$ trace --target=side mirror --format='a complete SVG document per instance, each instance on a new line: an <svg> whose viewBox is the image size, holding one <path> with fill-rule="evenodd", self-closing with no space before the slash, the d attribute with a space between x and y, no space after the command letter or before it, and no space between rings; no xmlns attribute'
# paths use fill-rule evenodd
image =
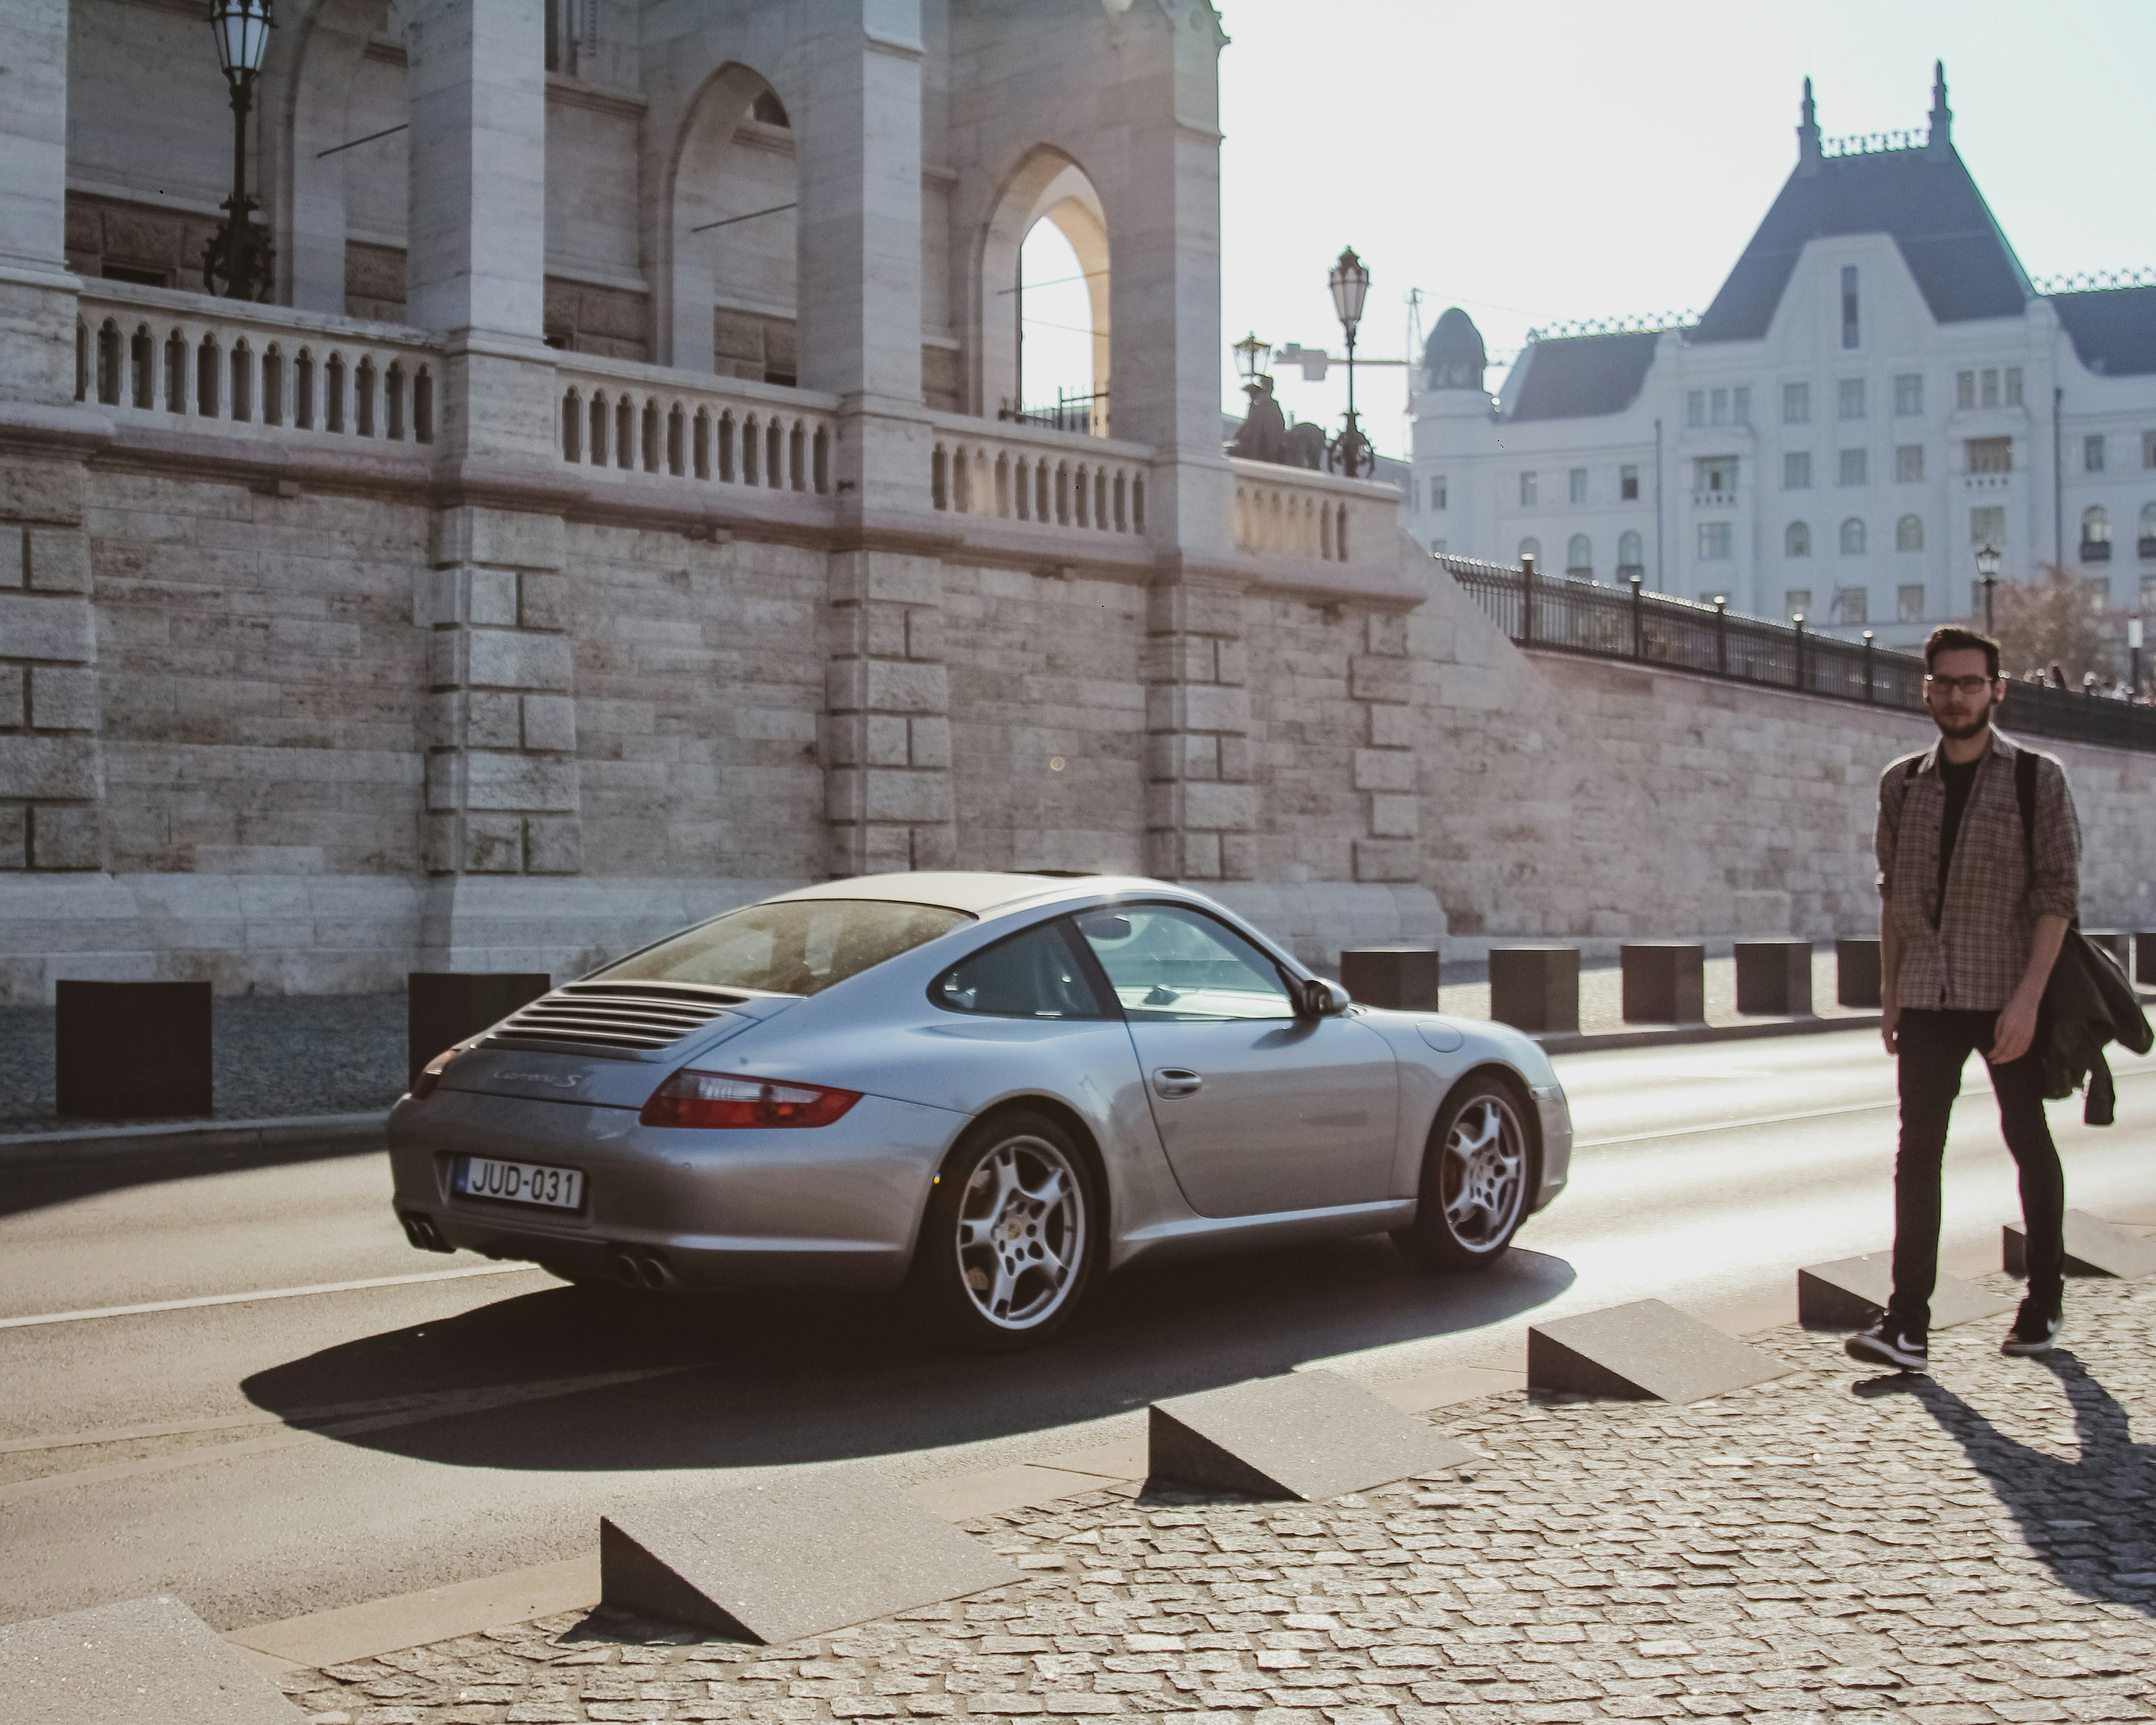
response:
<svg viewBox="0 0 2156 1725"><path fill-rule="evenodd" d="M1352 1003L1352 997L1340 984L1322 978L1311 978L1300 983L1297 998L1298 1016L1315 1019L1342 1014Z"/></svg>

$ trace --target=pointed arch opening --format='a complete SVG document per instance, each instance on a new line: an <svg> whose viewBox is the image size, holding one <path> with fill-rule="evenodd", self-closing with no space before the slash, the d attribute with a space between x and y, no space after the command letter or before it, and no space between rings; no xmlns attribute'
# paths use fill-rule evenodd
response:
<svg viewBox="0 0 2156 1725"><path fill-rule="evenodd" d="M1027 155L1008 180L982 234L976 276L968 407L984 417L1040 416L1065 429L1107 436L1111 418L1111 260L1106 218L1096 188L1078 162L1062 152L1043 146Z"/></svg>

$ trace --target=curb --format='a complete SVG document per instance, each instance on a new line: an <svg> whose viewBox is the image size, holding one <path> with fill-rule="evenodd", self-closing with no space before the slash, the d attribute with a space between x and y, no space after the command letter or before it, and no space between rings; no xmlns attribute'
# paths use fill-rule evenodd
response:
<svg viewBox="0 0 2156 1725"><path fill-rule="evenodd" d="M264 1165L364 1153L382 1147L388 1115L388 1110L373 1112L90 1128L50 1133L0 1136L0 1168L16 1169L83 1167L153 1158L183 1158L234 1166Z"/></svg>
<svg viewBox="0 0 2156 1725"><path fill-rule="evenodd" d="M1874 1011L1834 1017L1810 1016L1743 1024L1681 1025L1594 1033L1568 1032L1528 1033L1547 1054L1554 1055L1637 1048L1650 1048L1865 1029L1876 1030L1881 1024L1881 1014Z"/></svg>

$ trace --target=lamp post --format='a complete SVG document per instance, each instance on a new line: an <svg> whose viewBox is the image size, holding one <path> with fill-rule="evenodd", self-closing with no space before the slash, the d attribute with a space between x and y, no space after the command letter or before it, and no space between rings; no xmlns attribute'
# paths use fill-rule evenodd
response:
<svg viewBox="0 0 2156 1725"><path fill-rule="evenodd" d="M1999 551L1988 543L1978 548L1975 559L1984 598L1985 634L1995 634L1994 598L2001 558Z"/></svg>
<svg viewBox="0 0 2156 1725"><path fill-rule="evenodd" d="M211 0L209 16L222 69L228 81L234 117L233 191L223 206L228 217L205 248L203 267L205 286L212 293L241 300L266 299L271 283L273 254L267 228L250 219L256 202L246 191L246 128L254 82L262 69L270 26L270 0Z"/></svg>
<svg viewBox="0 0 2156 1725"><path fill-rule="evenodd" d="M1246 388L1257 387L1260 379L1267 376L1272 345L1259 339L1253 331L1233 347L1238 372Z"/></svg>
<svg viewBox="0 0 2156 1725"><path fill-rule="evenodd" d="M1348 385L1348 403L1342 431L1327 447L1329 467L1351 478L1361 477L1374 470L1375 454L1368 440L1360 431L1354 396L1355 341L1369 281L1369 273L1351 247L1345 249L1328 275L1328 284L1345 337Z"/></svg>

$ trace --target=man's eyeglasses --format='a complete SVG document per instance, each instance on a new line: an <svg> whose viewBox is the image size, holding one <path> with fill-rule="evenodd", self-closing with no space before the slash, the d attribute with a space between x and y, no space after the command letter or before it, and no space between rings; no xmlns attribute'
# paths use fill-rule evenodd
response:
<svg viewBox="0 0 2156 1725"><path fill-rule="evenodd" d="M1973 700L1984 695L1992 685L1994 679L1985 676L1975 675L1954 678L1941 678L1928 675L1924 680L1928 693L1936 698L1955 693Z"/></svg>

